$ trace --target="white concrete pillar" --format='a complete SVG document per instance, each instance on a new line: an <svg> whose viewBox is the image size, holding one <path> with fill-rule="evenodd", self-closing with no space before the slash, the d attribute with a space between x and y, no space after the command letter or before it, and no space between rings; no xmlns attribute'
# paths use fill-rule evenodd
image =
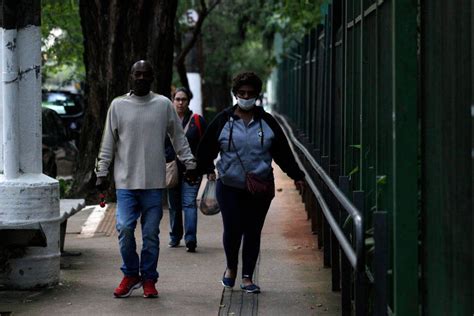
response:
<svg viewBox="0 0 474 316"><path fill-rule="evenodd" d="M4 155L3 168L6 179L16 179L19 175L19 151L18 124L18 106L17 102L18 92L18 79L19 73L18 69L17 46L17 29L9 30L7 29L2 31L2 44L3 48L2 61L2 77L3 93L2 97L3 109L3 145Z"/></svg>
<svg viewBox="0 0 474 316"><path fill-rule="evenodd" d="M202 88L201 77L200 73L187 73L187 77L189 85L189 87L193 95L193 97L190 103L189 108L195 113L203 116L202 94Z"/></svg>
<svg viewBox="0 0 474 316"><path fill-rule="evenodd" d="M17 51L19 68L21 73L18 83L21 92L18 96L18 104L20 140L19 151L21 154L19 157L19 164L20 170L24 173L42 173L42 146L41 93L41 31L40 27L30 25L18 31L17 42L20 49Z"/></svg>
<svg viewBox="0 0 474 316"><path fill-rule="evenodd" d="M0 163L0 221L2 225L17 227L24 224L39 223L46 237L47 247L25 247L21 256L9 259L0 273L0 284L2 288L19 289L26 289L50 285L58 283L60 258L59 241L60 216L59 211L59 186L57 181L42 174L41 84L41 59L40 0L0 1L0 32L2 36L0 50L1 95L0 104L0 144L1 150Z"/></svg>

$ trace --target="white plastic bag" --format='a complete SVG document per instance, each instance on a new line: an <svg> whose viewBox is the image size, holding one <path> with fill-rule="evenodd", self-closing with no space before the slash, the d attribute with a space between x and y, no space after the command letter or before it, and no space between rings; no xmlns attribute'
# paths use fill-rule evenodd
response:
<svg viewBox="0 0 474 316"><path fill-rule="evenodd" d="M204 189L201 200L200 205L200 211L205 215L214 215L220 212L220 211L216 196L216 181L212 181L208 180Z"/></svg>

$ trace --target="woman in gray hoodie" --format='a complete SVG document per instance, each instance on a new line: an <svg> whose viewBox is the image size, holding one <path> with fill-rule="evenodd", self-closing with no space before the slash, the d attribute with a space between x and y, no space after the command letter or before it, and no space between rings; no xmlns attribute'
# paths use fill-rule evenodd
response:
<svg viewBox="0 0 474 316"><path fill-rule="evenodd" d="M197 150L198 169L204 173L220 153L220 160L216 165L218 173L216 194L223 220L224 229L223 240L227 263L227 267L222 278L222 284L226 287L233 287L237 274L239 249L243 239L242 254L242 278L241 289L249 293L260 293L260 287L252 282L252 278L260 249L261 233L267 212L274 195L274 180L272 164L272 159L294 180L296 185L301 188L304 184L304 174L300 169L296 162L283 132L276 120L260 106L255 105L262 88L262 81L254 72L244 72L237 75L233 80L232 91L237 100L237 104L219 113L210 124L203 137ZM247 179L250 174L266 183L266 192L255 192L248 186Z"/></svg>

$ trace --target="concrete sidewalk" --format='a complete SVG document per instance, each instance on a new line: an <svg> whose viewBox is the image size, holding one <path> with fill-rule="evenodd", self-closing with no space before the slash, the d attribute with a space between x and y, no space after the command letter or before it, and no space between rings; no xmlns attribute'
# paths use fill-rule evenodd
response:
<svg viewBox="0 0 474 316"><path fill-rule="evenodd" d="M158 268L160 275L158 285L159 299L143 299L141 289L135 291L130 298L114 299L112 293L122 277L119 267L121 263L116 234L113 230L113 214L106 214L95 235L86 238L79 234L92 209L85 209L69 219L65 250L71 254L82 253L78 256L66 256L61 258L61 283L56 287L29 292L9 291L0 292L0 315L107 315L237 315L340 315L340 294L331 292L330 270L322 268L322 252L317 249L316 236L312 235L300 197L295 189L292 181L276 167L275 171L277 192L268 214L262 237L261 254L256 274L263 293L256 295L243 293L238 288L238 282L233 291L224 291L220 282L225 266L225 261L221 238L222 228L220 215L210 216L198 215L198 247L196 253L186 253L185 247L167 248L169 219L166 209L161 225L161 250Z"/></svg>

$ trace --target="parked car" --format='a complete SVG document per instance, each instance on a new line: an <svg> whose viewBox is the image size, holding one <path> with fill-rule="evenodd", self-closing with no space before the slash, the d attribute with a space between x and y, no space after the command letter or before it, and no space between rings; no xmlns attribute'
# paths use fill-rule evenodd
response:
<svg viewBox="0 0 474 316"><path fill-rule="evenodd" d="M84 103L81 95L67 91L57 90L42 90L42 107L54 110L59 116L70 133L70 135L78 146L79 137L84 115Z"/></svg>
<svg viewBox="0 0 474 316"><path fill-rule="evenodd" d="M78 155L78 151L70 132L65 126L60 116L53 110L43 107L42 110L42 151L43 173L51 177L55 178L59 176L67 177L72 175L75 168Z"/></svg>

